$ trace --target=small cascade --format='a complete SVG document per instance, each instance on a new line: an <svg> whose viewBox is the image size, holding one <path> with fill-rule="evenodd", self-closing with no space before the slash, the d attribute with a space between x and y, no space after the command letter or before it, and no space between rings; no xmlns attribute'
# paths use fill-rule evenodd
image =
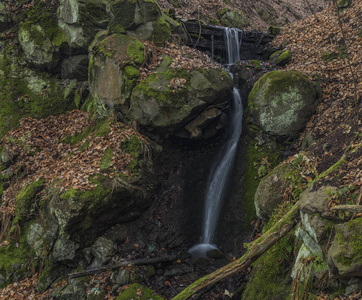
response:
<svg viewBox="0 0 362 300"><path fill-rule="evenodd" d="M238 143L242 129L242 122L243 108L239 92L234 86L233 91L233 97L231 105L231 118L230 135L227 141L222 148L222 154L211 172L205 198L205 202L203 228L200 244L196 245L188 251L195 256L205 256L207 251L217 248L214 242L214 236L227 182L229 176L231 171ZM231 28L225 28L225 37L228 56L228 66L232 65L240 60L240 46L241 42L239 38L239 30Z"/></svg>

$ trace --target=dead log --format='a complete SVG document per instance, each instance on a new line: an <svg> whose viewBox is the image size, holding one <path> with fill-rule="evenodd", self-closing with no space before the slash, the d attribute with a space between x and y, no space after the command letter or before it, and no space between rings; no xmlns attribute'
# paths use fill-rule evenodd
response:
<svg viewBox="0 0 362 300"><path fill-rule="evenodd" d="M176 255L165 255L167 256L152 258L145 258L134 260L126 260L113 265L109 265L91 268L84 271L72 273L68 274L69 279L85 276L90 275L109 270L114 270L125 266L132 265L144 265L155 264L161 262L168 262L172 261L176 259Z"/></svg>
<svg viewBox="0 0 362 300"><path fill-rule="evenodd" d="M212 273L207 275L190 285L179 294L175 296L172 300L185 300L201 290L214 284L236 273L249 266L264 253L282 238L288 234L291 231L298 221L299 213L298 203L292 207L290 211L269 230L256 240L248 245L248 249L245 255L238 259Z"/></svg>
<svg viewBox="0 0 362 300"><path fill-rule="evenodd" d="M340 211L344 211L354 213L362 213L362 205L337 205L330 209L333 210Z"/></svg>

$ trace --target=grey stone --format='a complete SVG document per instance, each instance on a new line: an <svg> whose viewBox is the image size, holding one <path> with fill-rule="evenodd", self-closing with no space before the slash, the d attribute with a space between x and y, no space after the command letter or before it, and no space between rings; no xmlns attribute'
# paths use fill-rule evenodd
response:
<svg viewBox="0 0 362 300"><path fill-rule="evenodd" d="M358 218L342 224L335 225L335 236L332 245L328 251L328 264L331 276L335 278L346 278L356 276L361 276L362 272L362 218Z"/></svg>
<svg viewBox="0 0 362 300"><path fill-rule="evenodd" d="M73 266L77 257L77 250L79 247L79 245L69 240L59 237L57 241L55 243L52 252L53 257L56 262L59 262L68 265Z"/></svg>
<svg viewBox="0 0 362 300"><path fill-rule="evenodd" d="M289 164L283 164L285 165L280 165L275 168L261 180L256 191L254 201L257 216L265 221L267 221L271 216L274 210L278 205L282 203L283 199L282 195L282 191L287 185L286 177L290 172L292 170L292 166Z"/></svg>
<svg viewBox="0 0 362 300"><path fill-rule="evenodd" d="M296 137L305 126L307 122L315 111L317 104L317 94L313 84L309 82L308 78L301 73L296 71L272 71L261 77L253 87L248 99L248 107L252 118L252 122L256 124L262 131L273 136L286 137Z"/></svg>
<svg viewBox="0 0 362 300"><path fill-rule="evenodd" d="M234 28L243 28L250 25L249 21L247 20L242 12L229 9L222 10L219 14L220 21L224 26Z"/></svg>
<svg viewBox="0 0 362 300"><path fill-rule="evenodd" d="M111 277L111 280L113 284L120 285L125 285L129 283L130 281L130 273L129 271L125 269L122 269L117 272L119 273L113 273Z"/></svg>
<svg viewBox="0 0 362 300"><path fill-rule="evenodd" d="M296 232L296 236L303 241L304 244L307 249L312 253L322 257L323 256L323 252L321 247L320 246L315 240L314 238L309 235L306 231L299 227L297 231Z"/></svg>
<svg viewBox="0 0 362 300"><path fill-rule="evenodd" d="M99 237L93 245L92 248L92 253L96 260L98 260L101 264L102 265L107 264L115 253L117 249L116 244L115 244L110 240L104 237Z"/></svg>
<svg viewBox="0 0 362 300"><path fill-rule="evenodd" d="M299 206L300 210L304 213L313 214L318 214L324 217L328 217L332 215L328 208L329 198L329 192L337 189L331 186L324 186L313 192L311 186L301 194L299 202Z"/></svg>
<svg viewBox="0 0 362 300"><path fill-rule="evenodd" d="M86 287L85 283L87 282L82 278L75 278L77 279L72 279L68 285L60 289L56 290L52 293L52 296L57 300L66 300L70 299L75 300L82 300L87 299Z"/></svg>
<svg viewBox="0 0 362 300"><path fill-rule="evenodd" d="M30 225L29 231L27 237L27 241L31 248L33 248L35 252L35 253L39 258L42 254L44 243L43 239L44 235L44 228L38 223L34 223Z"/></svg>

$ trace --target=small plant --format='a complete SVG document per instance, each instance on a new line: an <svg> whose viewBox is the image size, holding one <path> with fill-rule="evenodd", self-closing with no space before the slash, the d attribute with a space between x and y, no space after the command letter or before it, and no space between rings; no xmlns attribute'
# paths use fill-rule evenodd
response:
<svg viewBox="0 0 362 300"><path fill-rule="evenodd" d="M258 163L254 162L254 166L257 170L258 178L259 178L263 177L269 173L271 167L271 163L268 160L268 156L264 157L262 157L260 163Z"/></svg>

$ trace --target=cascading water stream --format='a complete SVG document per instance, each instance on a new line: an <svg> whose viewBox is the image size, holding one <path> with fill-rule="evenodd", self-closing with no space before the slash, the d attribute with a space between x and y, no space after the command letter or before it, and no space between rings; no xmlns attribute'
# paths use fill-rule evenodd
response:
<svg viewBox="0 0 362 300"><path fill-rule="evenodd" d="M200 243L189 250L190 253L196 256L205 256L206 252L217 247L213 244L214 240L214 236L222 202L226 185L233 163L239 139L242 129L242 121L243 109L240 95L238 90L234 86L233 91L233 97L231 105L231 123L230 130L231 134L227 141L222 148L222 155L212 171L206 193L204 213L203 230ZM225 42L228 54L228 62L227 66L234 64L240 60L240 47L239 30L231 28L225 28Z"/></svg>

